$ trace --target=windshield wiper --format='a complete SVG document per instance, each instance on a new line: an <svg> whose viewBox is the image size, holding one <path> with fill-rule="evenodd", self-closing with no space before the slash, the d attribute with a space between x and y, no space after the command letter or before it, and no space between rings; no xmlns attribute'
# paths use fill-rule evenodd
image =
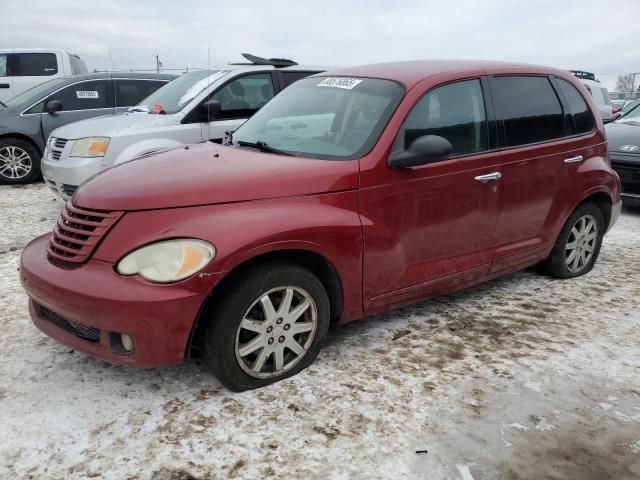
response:
<svg viewBox="0 0 640 480"><path fill-rule="evenodd" d="M263 152L276 154L289 156L293 156L293 154L288 152L271 147L264 141L256 141L255 143L239 140L235 143L239 146L243 146L246 147L255 148Z"/></svg>
<svg viewBox="0 0 640 480"><path fill-rule="evenodd" d="M149 109L145 106L135 106L127 109L126 112L140 112L149 113Z"/></svg>

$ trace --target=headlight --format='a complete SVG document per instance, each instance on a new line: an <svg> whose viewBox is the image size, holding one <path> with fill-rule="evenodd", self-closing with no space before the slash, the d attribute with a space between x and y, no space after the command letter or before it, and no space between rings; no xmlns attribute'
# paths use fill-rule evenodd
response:
<svg viewBox="0 0 640 480"><path fill-rule="evenodd" d="M103 157L108 147L110 140L108 137L88 137L75 140L70 155L72 157Z"/></svg>
<svg viewBox="0 0 640 480"><path fill-rule="evenodd" d="M184 279L196 273L206 266L215 256L215 248L208 242L192 239L175 239L156 243L137 249L120 260L116 267L117 272L123 275L139 275L149 281L159 283L173 283Z"/></svg>

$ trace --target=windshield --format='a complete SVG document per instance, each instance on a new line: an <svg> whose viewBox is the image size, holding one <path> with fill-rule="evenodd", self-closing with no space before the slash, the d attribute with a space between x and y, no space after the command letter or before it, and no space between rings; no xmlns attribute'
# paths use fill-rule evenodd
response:
<svg viewBox="0 0 640 480"><path fill-rule="evenodd" d="M616 120L616 122L627 123L640 123L640 109L637 104L633 109L624 113L621 117Z"/></svg>
<svg viewBox="0 0 640 480"><path fill-rule="evenodd" d="M299 81L288 87L262 108L233 134L233 144L237 146L239 142L256 145L266 145L272 150L278 150L292 155L323 159L347 159L360 158L372 149L404 93L404 88L396 82L381 79L336 77L310 77Z"/></svg>
<svg viewBox="0 0 640 480"><path fill-rule="evenodd" d="M155 104L161 105L163 113L172 114L178 112L216 80L225 75L228 71L220 71L202 70L188 73L170 82L153 93L148 97L137 104L141 106L151 107Z"/></svg>
<svg viewBox="0 0 640 480"><path fill-rule="evenodd" d="M24 105L26 108L32 103L34 103L51 92L68 84L70 79L61 79L53 79L33 87L4 102L7 108Z"/></svg>

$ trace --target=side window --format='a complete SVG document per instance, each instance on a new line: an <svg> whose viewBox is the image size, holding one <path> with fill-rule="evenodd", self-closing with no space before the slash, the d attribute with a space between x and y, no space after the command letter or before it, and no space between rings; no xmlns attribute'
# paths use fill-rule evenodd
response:
<svg viewBox="0 0 640 480"><path fill-rule="evenodd" d="M0 77L4 77L8 76L8 56L5 54L0 54Z"/></svg>
<svg viewBox="0 0 640 480"><path fill-rule="evenodd" d="M591 112L582 96L575 87L565 80L556 77L556 82L567 102L568 106L568 112L573 123L575 133L586 133L591 131L594 127L594 120Z"/></svg>
<svg viewBox="0 0 640 480"><path fill-rule="evenodd" d="M83 82L69 86L49 96L45 102L52 100L59 100L62 104L62 111L82 110L91 109L99 109L108 107L107 96L107 82L104 80Z"/></svg>
<svg viewBox="0 0 640 480"><path fill-rule="evenodd" d="M418 137L426 135L436 135L446 138L453 146L452 155L466 155L488 150L488 129L482 89L479 79L474 79L450 84L439 87L429 92L420 99L412 109L400 130L394 148L407 149Z"/></svg>
<svg viewBox="0 0 640 480"><path fill-rule="evenodd" d="M283 89L294 83L299 80L307 77L308 76L313 74L315 72L297 72L299 71L293 72L294 71L288 72L284 71L279 73L283 83L282 87Z"/></svg>
<svg viewBox="0 0 640 480"><path fill-rule="evenodd" d="M58 73L57 56L53 53L20 53L15 55L15 76L49 76Z"/></svg>
<svg viewBox="0 0 640 480"><path fill-rule="evenodd" d="M214 94L211 99L220 101L224 117L229 118L240 118L251 115L269 101L274 95L274 91L271 74L266 73L262 74L248 75L234 80L223 87Z"/></svg>
<svg viewBox="0 0 640 480"><path fill-rule="evenodd" d="M547 77L503 76L492 78L494 89L494 102L498 121L503 123L507 146L518 146L555 139L564 136L563 114L560 102Z"/></svg>
<svg viewBox="0 0 640 480"><path fill-rule="evenodd" d="M166 82L151 80L142 80L129 79L125 80L115 80L116 107L127 107L137 105L141 101L166 84Z"/></svg>

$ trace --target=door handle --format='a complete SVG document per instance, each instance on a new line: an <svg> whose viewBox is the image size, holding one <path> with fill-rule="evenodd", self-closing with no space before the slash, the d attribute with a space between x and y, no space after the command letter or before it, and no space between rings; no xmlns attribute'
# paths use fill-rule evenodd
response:
<svg viewBox="0 0 640 480"><path fill-rule="evenodd" d="M577 155L577 156L566 158L564 161L564 163L570 164L571 163L578 163L583 161L583 157L581 155Z"/></svg>
<svg viewBox="0 0 640 480"><path fill-rule="evenodd" d="M10 84L6 83L2 83L1 85L0 83L0 88L5 89L6 89L10 88Z"/></svg>
<svg viewBox="0 0 640 480"><path fill-rule="evenodd" d="M502 177L501 173L499 172L493 172L488 174L477 176L476 175L475 180L481 182L485 183L489 181L498 180Z"/></svg>

